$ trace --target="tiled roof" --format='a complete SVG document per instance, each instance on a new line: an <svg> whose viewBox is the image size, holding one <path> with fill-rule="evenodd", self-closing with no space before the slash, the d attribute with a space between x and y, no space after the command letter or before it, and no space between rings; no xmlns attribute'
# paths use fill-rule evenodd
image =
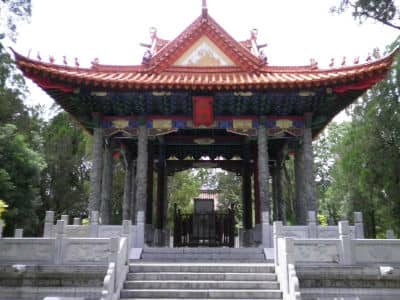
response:
<svg viewBox="0 0 400 300"><path fill-rule="evenodd" d="M384 77L391 65L395 51L387 56L371 62L347 67L324 69L320 69L315 65L292 67L270 66L251 53L246 47L248 43L236 41L212 18L207 14L202 14L176 38L170 42L163 40L163 45L146 64L133 66L111 66L95 64L90 68L82 68L52 64L34 60L15 53L17 64L27 77L31 78L45 89L57 89L67 91L82 87L113 90L146 90L175 89L198 90L236 90L253 89L257 90L274 89L297 89L326 86L331 87L357 83L366 86L365 82L372 84ZM173 63L202 36L206 37L234 62L234 66L203 67L195 66L177 66Z"/></svg>
<svg viewBox="0 0 400 300"><path fill-rule="evenodd" d="M280 67L266 66L258 72L245 72L235 67L182 67L172 66L160 73L154 73L141 66L134 66L130 67L124 66L104 66L98 65L88 69L56 65L32 60L17 54L16 55L17 64L27 77L31 78L40 84L38 79L44 78L76 88L82 86L109 89L157 89L220 90L255 89L282 88L306 88L324 86L334 86L363 80L371 77L384 76L389 69L393 59L394 52L388 56L370 63L335 69L314 69L310 67Z"/></svg>

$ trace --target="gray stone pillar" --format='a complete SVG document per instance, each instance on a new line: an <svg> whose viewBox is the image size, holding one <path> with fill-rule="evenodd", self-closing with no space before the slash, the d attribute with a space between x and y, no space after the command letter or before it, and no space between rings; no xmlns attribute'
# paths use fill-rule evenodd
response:
<svg viewBox="0 0 400 300"><path fill-rule="evenodd" d="M93 157L92 162L92 167L90 177L90 191L88 207L88 212L94 211L98 211L100 208L101 190L102 172L103 150L103 129L97 127L93 129L93 144L92 149L93 149L92 153Z"/></svg>
<svg viewBox="0 0 400 300"><path fill-rule="evenodd" d="M276 167L276 187L277 191L276 192L277 202L277 206L278 220L281 220L285 225L286 223L286 204L283 198L282 193L283 195L282 182L282 163L278 161L278 165Z"/></svg>
<svg viewBox="0 0 400 300"><path fill-rule="evenodd" d="M311 128L306 128L304 132L303 141L304 169L305 199L307 211L317 211L317 207L315 185L315 180L313 171L314 157L313 159L312 136L312 132Z"/></svg>
<svg viewBox="0 0 400 300"><path fill-rule="evenodd" d="M307 211L317 211L316 195L315 190L315 183L313 171L313 162L312 139L312 133L311 128L305 128L302 140L296 152L295 159L296 194L296 218L297 224L303 225L306 224L307 216Z"/></svg>
<svg viewBox="0 0 400 300"><path fill-rule="evenodd" d="M45 220L43 237L48 238L53 237L54 216L54 211L46 211Z"/></svg>
<svg viewBox="0 0 400 300"><path fill-rule="evenodd" d="M23 229L19 228L16 228L14 232L14 237L17 238L23 238Z"/></svg>
<svg viewBox="0 0 400 300"><path fill-rule="evenodd" d="M138 145L137 158L136 181L136 201L137 223L136 221L137 229L137 244L139 248L144 242L144 215L146 207L147 193L147 179L148 171L147 173L148 163L148 153L147 148L148 144L147 135L147 129L145 124L139 126L138 131Z"/></svg>
<svg viewBox="0 0 400 300"><path fill-rule="evenodd" d="M301 145L299 145L296 150L295 155L295 163L294 161L295 167L295 184L296 194L295 209L295 213L296 221L297 225L305 225L307 218L307 212L304 193L304 177L303 149Z"/></svg>
<svg viewBox="0 0 400 300"><path fill-rule="evenodd" d="M132 224L136 224L136 160L132 160L131 169L132 169L131 182L131 188L130 207L130 219L132 223Z"/></svg>
<svg viewBox="0 0 400 300"><path fill-rule="evenodd" d="M261 118L258 130L258 169L259 191L261 214L261 233L262 245L267 248L270 244L270 236L271 234L269 228L269 213L270 209L269 194L269 160L267 138L267 132L265 126L265 120Z"/></svg>
<svg viewBox="0 0 400 300"><path fill-rule="evenodd" d="M354 220L355 234L355 238L358 239L363 239L364 237L364 232L363 217L362 212L354 212Z"/></svg>
<svg viewBox="0 0 400 300"><path fill-rule="evenodd" d="M112 192L113 170L113 161L111 145L109 144L105 146L103 157L103 164L102 187L101 199L100 212L100 219L102 224L110 224L111 216L111 210Z"/></svg>
<svg viewBox="0 0 400 300"><path fill-rule="evenodd" d="M1 219L0 221L0 238L2 238L3 232L4 223Z"/></svg>
<svg viewBox="0 0 400 300"><path fill-rule="evenodd" d="M130 212L131 214L131 199L132 177L132 162L130 158L130 155L126 155L125 163L125 167L124 188L123 198L122 209L122 216L123 220L129 220L131 217Z"/></svg>
<svg viewBox="0 0 400 300"><path fill-rule="evenodd" d="M270 212L269 189L269 168L268 164L269 160L267 138L267 134L266 130L265 125L260 122L258 130L258 170L259 186L260 200L261 212Z"/></svg>

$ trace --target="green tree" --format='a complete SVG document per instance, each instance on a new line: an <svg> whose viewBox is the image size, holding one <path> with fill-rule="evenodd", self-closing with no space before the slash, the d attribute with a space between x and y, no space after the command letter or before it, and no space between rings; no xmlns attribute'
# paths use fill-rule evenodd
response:
<svg viewBox="0 0 400 300"><path fill-rule="evenodd" d="M44 126L42 134L43 138L43 151L47 166L42 172L41 177L41 195L43 204L40 210L40 216L44 216L45 210L54 210L58 215L65 214L69 214L75 216L81 216L86 215L86 211L88 195L88 188L89 174L86 150L89 136L79 125L72 121L67 113L63 112L58 114L54 117Z"/></svg>
<svg viewBox="0 0 400 300"><path fill-rule="evenodd" d="M168 200L169 204L168 209L168 217L169 223L171 226L174 210L175 205L184 213L193 213L193 204L191 200L195 197L198 196L202 183L200 179L193 170L184 170L186 171L177 172L172 176L168 177Z"/></svg>
<svg viewBox="0 0 400 300"><path fill-rule="evenodd" d="M340 3L338 5L331 8L331 12L342 13L345 11L350 10L354 18L361 22L361 23L368 19L372 19L390 27L400 30L400 13L399 8L396 4L394 0L340 0Z"/></svg>
<svg viewBox="0 0 400 300"><path fill-rule="evenodd" d="M235 221L238 227L242 227L242 217L243 213L242 200L242 178L233 173L223 171L216 174L217 178L218 188L219 193L218 200L218 209L222 211L227 211L233 204L235 211Z"/></svg>
<svg viewBox="0 0 400 300"><path fill-rule="evenodd" d="M36 214L36 210L41 204L39 193L39 185L40 171L45 167L45 163L41 155L29 146L24 135L19 133L15 125L9 124L0 127L0 197L5 200L9 207L3 216L7 225L5 230L5 234L11 234L14 226L22 227L27 234L35 234L38 229L38 219Z"/></svg>
<svg viewBox="0 0 400 300"><path fill-rule="evenodd" d="M340 215L350 218L353 211L362 211L364 215L365 231L367 236L372 237L383 235L387 228L391 228L400 233L400 104L398 100L400 95L398 87L400 83L400 58L397 54L392 69L388 75L387 79L379 83L366 93L363 98L354 105L351 111L352 120L351 124L344 125L338 139L331 141L329 145L331 153L334 153L335 161L329 171L330 180L327 188L321 189L323 204L321 208L329 212L327 204L336 205ZM388 51L399 45L397 40Z"/></svg>

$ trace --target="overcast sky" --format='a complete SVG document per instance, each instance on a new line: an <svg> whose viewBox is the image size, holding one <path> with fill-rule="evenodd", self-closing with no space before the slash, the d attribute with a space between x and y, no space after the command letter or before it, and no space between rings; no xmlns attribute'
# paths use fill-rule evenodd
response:
<svg viewBox="0 0 400 300"><path fill-rule="evenodd" d="M60 64L62 60L62 56L66 56L71 65L77 56L82 66L88 66L93 57L98 57L103 64L125 64L130 65L140 63L144 50L139 46L139 42L149 42L148 28L152 26L157 27L159 37L173 39L201 14L201 0L74 0L32 0L32 22L20 28L20 34L15 49L26 56L30 48L32 58L39 50L43 60L48 60L48 55L53 55ZM250 29L259 28L259 43L269 43L265 50L270 65L300 65L309 64L310 58L316 58L321 67L326 66L332 57L336 58L337 63L341 62L343 56L347 56L347 60L350 64L355 56L360 56L360 62L364 61L368 54L375 47L382 49L396 39L398 32L388 27L371 22L360 25L348 14L338 16L329 14L329 8L340 0L248 0L244 1L234 0L207 0L209 14L237 40L248 39ZM32 88L32 103L51 105L51 100L37 89Z"/></svg>

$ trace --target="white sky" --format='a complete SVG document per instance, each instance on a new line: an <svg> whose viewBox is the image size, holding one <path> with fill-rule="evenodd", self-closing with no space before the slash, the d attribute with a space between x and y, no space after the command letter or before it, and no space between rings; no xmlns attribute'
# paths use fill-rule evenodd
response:
<svg viewBox="0 0 400 300"><path fill-rule="evenodd" d="M74 57L78 57L82 66L88 66L92 58L99 57L101 64L139 64L144 51L138 43L149 41L148 32L149 27L154 26L158 28L158 35L162 38L173 39L201 14L201 0L70 0L32 0L32 22L19 28L20 34L15 49L26 56L31 48L31 57L35 58L39 50L43 60L48 60L49 54L53 55L58 63L62 63L62 56L66 55L69 62L72 66ZM348 14L338 16L329 14L329 8L340 0L248 0L244 1L230 0L208 0L208 10L210 15L237 40L247 40L250 28L259 28L259 43L269 43L265 50L270 65L308 65L310 58L316 58L321 68L329 63L331 57L335 57L338 65L345 55L349 65L355 56L360 56L360 62L365 60L368 53L375 47L382 49L396 38L399 32L388 27L370 22L361 26ZM50 106L52 101L31 83L31 104L38 103Z"/></svg>

